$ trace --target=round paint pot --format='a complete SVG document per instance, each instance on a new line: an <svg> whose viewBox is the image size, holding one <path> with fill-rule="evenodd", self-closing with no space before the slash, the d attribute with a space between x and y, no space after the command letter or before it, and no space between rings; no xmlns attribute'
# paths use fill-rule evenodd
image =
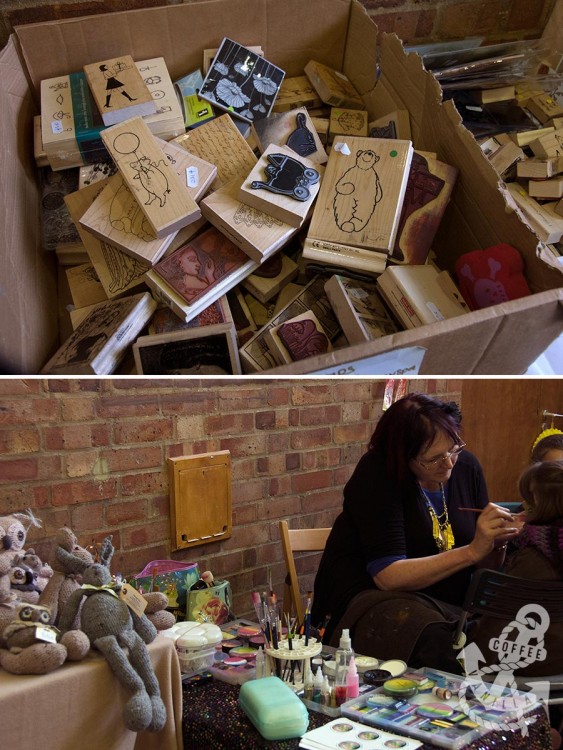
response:
<svg viewBox="0 0 563 750"><path fill-rule="evenodd" d="M363 682L370 685L379 686L383 685L386 681L392 677L391 673L384 669L373 669L371 670L367 670L363 675Z"/></svg>
<svg viewBox="0 0 563 750"><path fill-rule="evenodd" d="M257 635L252 637L251 637L248 642L250 646L251 646L255 649L257 649L264 646L265 644L265 639L264 635Z"/></svg>
<svg viewBox="0 0 563 750"><path fill-rule="evenodd" d="M260 628L248 626L243 626L237 629L237 638L244 639L248 639L257 636L261 634Z"/></svg>
<svg viewBox="0 0 563 750"><path fill-rule="evenodd" d="M375 707L379 708L384 707L391 705L395 703L395 698L378 692L374 692L373 694L368 694L366 701L366 705L370 707Z"/></svg>
<svg viewBox="0 0 563 750"><path fill-rule="evenodd" d="M373 657L359 655L355 657L355 663L358 673L362 674L369 670L373 670L378 668L379 664L379 660Z"/></svg>
<svg viewBox="0 0 563 750"><path fill-rule="evenodd" d="M227 657L229 658L224 659L223 663L227 666L234 667L243 666L247 664L247 660L243 658L231 657Z"/></svg>
<svg viewBox="0 0 563 750"><path fill-rule="evenodd" d="M234 648L229 651L229 656L233 658L244 658L245 660L256 659L257 650L249 646L240 646Z"/></svg>
<svg viewBox="0 0 563 750"><path fill-rule="evenodd" d="M397 659L392 659L379 664L379 668L386 670L390 672L392 677L398 677L404 673L407 669L407 665L404 661Z"/></svg>
<svg viewBox="0 0 563 750"><path fill-rule="evenodd" d="M391 678L383 683L383 691L388 695L399 698L407 698L416 694L418 690L417 683L412 680L402 678Z"/></svg>
<svg viewBox="0 0 563 750"><path fill-rule="evenodd" d="M242 642L235 639L228 639L221 642L221 647L223 651L228 654L234 648L240 647L243 645Z"/></svg>
<svg viewBox="0 0 563 750"><path fill-rule="evenodd" d="M448 705L440 703L428 703L419 705L416 709L416 713L421 716L433 719L446 719L454 713L454 709Z"/></svg>

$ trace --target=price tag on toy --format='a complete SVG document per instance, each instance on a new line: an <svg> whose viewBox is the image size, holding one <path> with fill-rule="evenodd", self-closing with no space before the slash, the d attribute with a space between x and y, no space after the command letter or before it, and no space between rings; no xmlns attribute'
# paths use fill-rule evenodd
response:
<svg viewBox="0 0 563 750"><path fill-rule="evenodd" d="M127 584L122 586L119 592L119 598L126 603L131 610L140 617L144 612L147 605L147 601L136 589Z"/></svg>
<svg viewBox="0 0 563 750"><path fill-rule="evenodd" d="M56 643L56 630L50 626L38 625L35 628L35 636L37 640L45 642Z"/></svg>

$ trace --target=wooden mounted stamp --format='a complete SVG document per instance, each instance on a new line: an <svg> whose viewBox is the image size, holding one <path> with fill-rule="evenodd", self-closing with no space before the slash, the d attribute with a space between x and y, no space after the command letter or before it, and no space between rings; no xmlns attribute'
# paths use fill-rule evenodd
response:
<svg viewBox="0 0 563 750"><path fill-rule="evenodd" d="M368 133L369 137L380 138L387 138L407 140L411 140L410 116L408 110L403 109L399 109L391 112L386 115L368 123Z"/></svg>
<svg viewBox="0 0 563 750"><path fill-rule="evenodd" d="M130 55L123 56L85 65L83 68L93 96L105 125L114 125L132 117L156 114L157 106L134 61Z"/></svg>
<svg viewBox="0 0 563 750"><path fill-rule="evenodd" d="M204 49L203 52L202 68L204 75L208 75L207 74L212 63L220 48L210 48L208 49ZM248 46L247 49L259 56L263 57L264 55L262 47L258 45L259 46Z"/></svg>
<svg viewBox="0 0 563 750"><path fill-rule="evenodd" d="M364 109L364 104L360 95L347 77L339 71L314 60L310 60L304 68L305 74L323 102L331 106L352 109Z"/></svg>
<svg viewBox="0 0 563 750"><path fill-rule="evenodd" d="M554 157L547 159L531 158L520 161L516 166L517 177L527 179L547 179L556 175L563 171L563 156L561 157Z"/></svg>
<svg viewBox="0 0 563 750"><path fill-rule="evenodd" d="M395 241L390 257L394 263L421 264L425 263L441 220L450 201L458 175L457 168L430 157L426 158L415 152L412 157L409 174ZM514 143L509 143L510 147L517 148Z"/></svg>
<svg viewBox="0 0 563 750"><path fill-rule="evenodd" d="M162 375L234 375L241 374L241 370L234 325L230 322L183 329L172 332L139 337L133 346L137 374Z"/></svg>
<svg viewBox="0 0 563 750"><path fill-rule="evenodd" d="M298 108L305 107L309 109L321 107L323 103L318 94L310 82L306 75L291 77L285 77L283 81L272 109L272 112L278 113L285 112Z"/></svg>
<svg viewBox="0 0 563 750"><path fill-rule="evenodd" d="M526 158L523 150L511 141L503 144L493 153L488 157L491 164L500 176L505 176L520 161Z"/></svg>
<svg viewBox="0 0 563 750"><path fill-rule="evenodd" d="M563 176L557 176L544 180L530 180L528 184L528 193L531 197L542 200L560 200L563 196Z"/></svg>
<svg viewBox="0 0 563 750"><path fill-rule="evenodd" d="M260 301L265 304L274 298L280 292L282 288L296 277L298 273L298 265L288 256L282 252L278 252L268 260L261 265L241 282L243 287Z"/></svg>
<svg viewBox="0 0 563 750"><path fill-rule="evenodd" d="M330 352L333 348L331 342L313 311L309 310L276 326L271 327L266 331L265 339L269 349L276 362L281 365L287 364Z"/></svg>
<svg viewBox="0 0 563 750"><path fill-rule="evenodd" d="M368 137L368 114L366 110L350 109L345 109L334 107L331 110L330 117L328 139L329 143L333 142L335 138L344 138L351 136Z"/></svg>
<svg viewBox="0 0 563 750"><path fill-rule="evenodd" d="M314 209L307 239L321 240L331 243L390 253L393 248L410 170L413 150L411 141L349 137L345 139L346 150L332 149Z"/></svg>
<svg viewBox="0 0 563 750"><path fill-rule="evenodd" d="M541 204L529 195L519 183L509 183L505 186L514 203L521 212L524 223L528 224L542 242L549 244L560 242L563 236L563 218L555 212L556 202Z"/></svg>
<svg viewBox="0 0 563 750"><path fill-rule="evenodd" d="M156 105L156 110L154 114L144 116L144 121L154 135L167 141L185 132L183 111L178 98L165 61L163 57L159 57L135 62L135 64Z"/></svg>
<svg viewBox="0 0 563 750"><path fill-rule="evenodd" d="M254 123L253 127L262 153L272 144L279 146L285 145L300 156L304 157L317 164L325 164L328 157L312 121L305 107L289 111L272 115L266 119Z"/></svg>
<svg viewBox="0 0 563 750"><path fill-rule="evenodd" d="M213 302L235 286L256 269L257 265L214 226L196 237L159 262L146 275L146 282L152 290L156 298L173 309L175 313L188 322L198 315Z"/></svg>
<svg viewBox="0 0 563 750"><path fill-rule="evenodd" d="M73 266L67 269L66 275L74 306L78 308L89 306L108 299L95 269L92 263L88 262L77 266Z"/></svg>
<svg viewBox="0 0 563 750"><path fill-rule="evenodd" d="M543 125L553 124L550 122L555 118L563 117L563 107L550 95L546 93L539 95L533 96L527 101L525 106L538 121Z"/></svg>
<svg viewBox="0 0 563 750"><path fill-rule="evenodd" d="M258 263L262 263L285 245L297 233L298 229L266 213L241 202L238 197L242 182L242 178L237 178L205 197L200 204L203 216L223 233L253 260Z"/></svg>
<svg viewBox="0 0 563 750"><path fill-rule="evenodd" d="M375 283L368 283L338 275L333 275L325 284L325 290L349 344L364 343L397 332L399 328L389 314L378 291Z"/></svg>
<svg viewBox="0 0 563 750"><path fill-rule="evenodd" d="M130 190L122 176L118 174L110 178L104 190L80 219L81 225L99 238L110 243L129 254L153 265L160 259L174 238L176 232L172 232L159 239L154 236L152 229L135 196ZM216 175L216 167L192 155L173 142L167 142L156 139L168 160L170 165L184 184L185 189L193 200L197 201L205 192Z"/></svg>
<svg viewBox="0 0 563 750"><path fill-rule="evenodd" d="M243 182L239 192L240 201L270 215L291 226L300 227L309 213L320 188L321 174L324 168L297 154L286 146L278 146L271 144L265 151L254 168Z"/></svg>
<svg viewBox="0 0 563 750"><path fill-rule="evenodd" d="M249 123L269 115L285 74L283 70L243 45L225 37L213 59L199 92L200 98L207 100L220 109L227 110Z"/></svg>
<svg viewBox="0 0 563 750"><path fill-rule="evenodd" d="M102 138L128 187L134 195L147 219L155 236L160 238L177 230L199 218L200 211L197 205L176 173L153 135L140 117L136 117L102 131Z"/></svg>
<svg viewBox="0 0 563 750"><path fill-rule="evenodd" d="M535 156L541 158L549 158L558 157L563 155L563 128L559 128L530 142L529 145Z"/></svg>
<svg viewBox="0 0 563 750"><path fill-rule="evenodd" d="M531 143L551 134L555 131L555 128L551 126L547 126L543 128L512 132L509 135L516 144L521 147L529 146Z"/></svg>
<svg viewBox="0 0 563 750"><path fill-rule="evenodd" d="M119 297L142 283L144 276L150 265L126 254L111 244L101 240L82 227L80 219L104 189L109 179L95 182L65 197L66 205L90 259L94 267L106 294L109 299Z"/></svg>
<svg viewBox="0 0 563 750"><path fill-rule="evenodd" d="M211 184L212 190L216 190L236 177L244 178L257 163L257 158L229 115L225 114L198 127L175 139L173 141L191 153L211 163L217 167L217 175Z"/></svg>
<svg viewBox="0 0 563 750"><path fill-rule="evenodd" d="M64 374L86 374L109 375L113 373L151 317L157 305L148 291L140 294L98 303L47 363L43 367L41 374L53 375Z"/></svg>

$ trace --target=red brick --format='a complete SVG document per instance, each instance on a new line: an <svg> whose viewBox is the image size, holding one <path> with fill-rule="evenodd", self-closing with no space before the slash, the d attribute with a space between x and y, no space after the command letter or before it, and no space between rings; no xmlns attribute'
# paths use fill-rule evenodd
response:
<svg viewBox="0 0 563 750"><path fill-rule="evenodd" d="M251 503L241 504L232 508L232 518L233 526L238 526L255 522L257 519L257 509L255 504Z"/></svg>
<svg viewBox="0 0 563 750"><path fill-rule="evenodd" d="M225 434L229 435L243 433L252 431L254 427L254 414L251 412L241 413L233 413L222 415L215 415L209 416L204 419L205 433L211 435L220 435Z"/></svg>
<svg viewBox="0 0 563 750"><path fill-rule="evenodd" d="M121 531L124 547L128 549L131 548L166 542L170 539L170 525L168 519L158 520L154 519L140 526L122 528Z"/></svg>
<svg viewBox="0 0 563 750"><path fill-rule="evenodd" d="M374 384L370 381L357 381L344 379L335 385L334 396L334 403L343 404L357 402L361 404L372 402L374 397L373 390ZM382 384L384 387L384 380Z"/></svg>
<svg viewBox="0 0 563 750"><path fill-rule="evenodd" d="M546 11L551 7L552 3L545 0L513 0L510 4L506 31L527 31L537 29L542 32L546 18Z"/></svg>
<svg viewBox="0 0 563 750"><path fill-rule="evenodd" d="M285 495L276 499L273 494L264 505L264 511L265 517L277 525L277 521L281 518L286 517L298 512L300 508L300 501L298 497Z"/></svg>
<svg viewBox="0 0 563 750"><path fill-rule="evenodd" d="M292 488L291 476L286 475L284 476L272 478L268 483L268 493L270 497L289 494Z"/></svg>
<svg viewBox="0 0 563 750"><path fill-rule="evenodd" d="M324 526L331 526L336 515L341 511L343 499L342 488L340 487L331 488L308 494L305 503L307 512L319 512L332 513L332 518L330 523L326 523L311 522L310 527ZM309 527L308 524L303 527Z"/></svg>
<svg viewBox="0 0 563 750"><path fill-rule="evenodd" d="M109 505L106 509L106 521L113 526L134 521L141 521L147 517L147 504L146 500L137 500L130 502L120 502Z"/></svg>
<svg viewBox="0 0 563 750"><path fill-rule="evenodd" d="M45 447L49 450L72 450L98 447L108 445L110 440L110 429L108 424L91 423L91 424L75 424L53 427L47 427L43 428L43 434L45 442Z"/></svg>
<svg viewBox="0 0 563 750"><path fill-rule="evenodd" d="M507 12L506 2L502 0L481 0L477 2L461 2L440 6L437 22L437 35L442 39L463 38L476 35L486 36L502 29L506 22Z"/></svg>
<svg viewBox="0 0 563 750"><path fill-rule="evenodd" d="M148 418L144 419L121 421L115 425L113 430L114 440L115 444L132 444L157 442L169 440L173 438L173 428L174 424L172 418L162 418L152 419Z"/></svg>
<svg viewBox="0 0 563 750"><path fill-rule="evenodd" d="M301 465L301 453L291 453L285 455L286 467L286 471L293 471L299 469Z"/></svg>
<svg viewBox="0 0 563 750"><path fill-rule="evenodd" d="M103 396L96 400L96 412L97 416L104 419L112 418L137 417L146 416L150 417L159 416L159 396L148 394L140 395L137 394L128 396Z"/></svg>
<svg viewBox="0 0 563 750"><path fill-rule="evenodd" d="M256 429L262 430L266 430L273 429L276 425L276 411L267 411L257 412L255 415L255 423Z"/></svg>
<svg viewBox="0 0 563 750"><path fill-rule="evenodd" d="M332 395L331 386L327 385L298 385L291 388L292 397L291 400L294 405L306 405L328 403L332 402Z"/></svg>
<svg viewBox="0 0 563 750"><path fill-rule="evenodd" d="M43 422L53 422L57 421L58 411L58 405L55 400L51 400L46 398L28 398L24 399L3 400L0 406L1 419L4 427L12 425L31 424L36 425Z"/></svg>
<svg viewBox="0 0 563 750"><path fill-rule="evenodd" d="M232 575L234 571L237 571L244 567L243 562L245 551L230 552L221 556L216 558L213 562L213 566L210 568L215 578L219 579L226 579L230 581ZM200 567L200 573L207 568Z"/></svg>
<svg viewBox="0 0 563 750"><path fill-rule="evenodd" d="M286 452L289 447L289 432L285 431L278 433L271 433L268 437L268 443L267 452L271 454L273 453Z"/></svg>
<svg viewBox="0 0 563 750"><path fill-rule="evenodd" d="M278 387L273 387L269 388L267 400L269 405L273 407L277 407L287 405L289 402L290 394L290 390L287 386L285 387L280 386Z"/></svg>
<svg viewBox="0 0 563 750"><path fill-rule="evenodd" d="M252 410L257 410L263 408L267 402L268 387L263 385L257 386L249 385L245 382L240 384L237 388L230 387L221 389L217 394L218 400L218 411L222 413L231 411Z"/></svg>
<svg viewBox="0 0 563 750"><path fill-rule="evenodd" d="M338 423L341 419L341 407L338 405L330 405L328 406L312 407L302 408L300 411L300 424L306 426L311 426Z"/></svg>
<svg viewBox="0 0 563 750"><path fill-rule="evenodd" d="M80 504L71 508L71 527L77 536L84 535L88 532L97 532L106 526L104 515L104 509L101 503L89 503L85 504Z"/></svg>
<svg viewBox="0 0 563 750"><path fill-rule="evenodd" d="M22 395L27 397L35 395L39 395L43 393L43 381L39 380L30 380L6 377L2 377L0 380L0 396L17 396ZM1 408L3 412L3 406Z"/></svg>
<svg viewBox="0 0 563 750"><path fill-rule="evenodd" d="M110 472L115 472L126 471L134 469L141 469L152 468L163 465L163 453L161 447L149 447L139 446L138 447L115 449L110 451L104 451L102 455L107 461Z"/></svg>
<svg viewBox="0 0 563 750"><path fill-rule="evenodd" d="M289 410L288 424L292 427L297 427L299 424L300 410L297 408L293 408Z"/></svg>
<svg viewBox="0 0 563 750"><path fill-rule="evenodd" d="M161 472L142 472L126 475L121 478L121 490L123 496L157 494L168 488L168 479L165 470Z"/></svg>
<svg viewBox="0 0 563 750"><path fill-rule="evenodd" d="M229 450L233 458L255 455L266 453L267 449L267 435L263 434L254 434L241 436L237 438L225 438L220 440L221 450Z"/></svg>
<svg viewBox="0 0 563 750"><path fill-rule="evenodd" d="M86 502L100 501L115 498L117 491L117 486L115 478L103 481L87 480L71 482L71 481L53 485L51 489L53 506L63 506Z"/></svg>
<svg viewBox="0 0 563 750"><path fill-rule="evenodd" d="M329 470L325 470L291 475L291 486L293 492L300 493L332 486L333 480L333 473Z"/></svg>
<svg viewBox="0 0 563 750"><path fill-rule="evenodd" d="M209 414L215 411L215 397L213 393L205 392L201 393L186 391L181 392L167 393L163 394L160 398L162 413L166 415L171 414L185 414L189 415L198 414Z"/></svg>
<svg viewBox="0 0 563 750"><path fill-rule="evenodd" d="M64 454L65 475L70 478L75 478L88 476L92 475L99 479L106 478L108 475L107 462L99 457L98 451L94 450L90 451L77 451Z"/></svg>
<svg viewBox="0 0 563 750"><path fill-rule="evenodd" d="M15 482L27 480L37 479L39 475L38 458L21 458L23 459L0 460L0 482Z"/></svg>
<svg viewBox="0 0 563 750"><path fill-rule="evenodd" d="M253 481L249 481L233 483L232 492L232 502L233 504L257 501L261 500L264 496L265 485L263 479L257 479Z"/></svg>
<svg viewBox="0 0 563 750"><path fill-rule="evenodd" d="M0 429L0 455L30 453L37 452L40 448L40 438L39 431L34 428L22 428L20 429Z"/></svg>
<svg viewBox="0 0 563 750"><path fill-rule="evenodd" d="M29 507L34 511L43 509L48 504L49 498L49 490L44 484L40 485L28 484L20 485L14 486L10 485L0 488L0 515L9 515L15 512L20 512Z"/></svg>
<svg viewBox="0 0 563 750"><path fill-rule="evenodd" d="M269 541L269 537L267 524L254 524L247 526L233 528L233 536L223 542L224 548L230 551L259 545Z"/></svg>
<svg viewBox="0 0 563 750"><path fill-rule="evenodd" d="M47 390L52 393L69 393L71 390L71 386L72 384L70 380L49 379L47 382Z"/></svg>
<svg viewBox="0 0 563 750"><path fill-rule="evenodd" d="M115 554L112 563L112 569L116 570L119 569L122 574L126 576L130 576L138 573L145 567L147 563L153 560L170 558L170 547L168 543L162 543L148 546L141 549L131 549L124 551L120 551Z"/></svg>
<svg viewBox="0 0 563 750"><path fill-rule="evenodd" d="M323 445L331 444L333 443L331 431L328 427L322 427L312 430L302 430L292 433L290 443L291 449L296 450L308 449Z"/></svg>
<svg viewBox="0 0 563 750"><path fill-rule="evenodd" d="M339 444L343 443L348 444L352 442L359 442L367 443L373 431L370 425L364 423L362 424L358 424L336 425L333 431L334 443Z"/></svg>

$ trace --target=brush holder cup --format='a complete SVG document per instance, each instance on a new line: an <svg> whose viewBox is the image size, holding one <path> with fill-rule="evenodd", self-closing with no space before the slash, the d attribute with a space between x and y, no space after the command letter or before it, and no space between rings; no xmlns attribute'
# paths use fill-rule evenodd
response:
<svg viewBox="0 0 563 750"><path fill-rule="evenodd" d="M289 639L285 638L280 640L277 648L267 647L265 651L266 657L266 675L274 675L280 678L294 689L297 690L303 688L304 677L311 668L311 659L319 655L322 650L322 643L314 638L309 638L307 646L303 635Z"/></svg>

